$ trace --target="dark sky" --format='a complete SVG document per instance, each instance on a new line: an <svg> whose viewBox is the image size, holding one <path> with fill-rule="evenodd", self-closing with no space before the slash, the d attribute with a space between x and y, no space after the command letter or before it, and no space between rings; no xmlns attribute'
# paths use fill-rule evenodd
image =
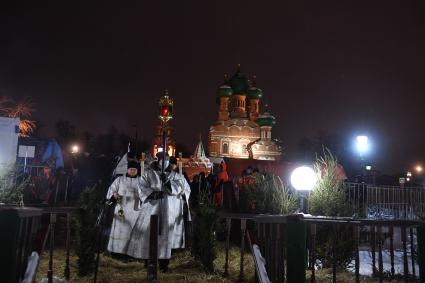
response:
<svg viewBox="0 0 425 283"><path fill-rule="evenodd" d="M14 1L2 4L0 22L0 91L15 98L31 96L37 105L36 118L46 125L45 132L51 134L55 120L68 119L81 130L104 131L113 124L124 131L132 133L131 125L136 123L143 137L150 140L157 120L157 101L166 87L175 101L175 140L194 148L200 131L204 133L205 140L209 125L215 120L217 108L215 101L216 88L223 82L223 73L233 73L238 63L242 64L242 71L248 75L257 74L257 86L264 90L263 102L267 102L278 123L273 132L274 136L283 140L290 156L300 138L314 135L320 130L339 135L348 141L361 132L368 133L375 145L372 158L381 169L391 172L405 170L415 161L425 161L424 99L425 91L425 1L257 1Z"/></svg>

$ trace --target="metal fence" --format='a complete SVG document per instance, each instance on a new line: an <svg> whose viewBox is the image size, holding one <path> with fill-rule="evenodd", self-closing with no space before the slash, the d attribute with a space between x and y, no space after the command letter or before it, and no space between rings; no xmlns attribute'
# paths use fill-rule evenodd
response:
<svg viewBox="0 0 425 283"><path fill-rule="evenodd" d="M348 248L350 253L351 269L346 270L352 275L352 282L363 282L362 275L366 269L370 270L370 276L381 282L398 278L406 282L416 282L425 278L425 222L409 220L377 220L334 217L320 217L297 215L259 215L224 213L219 215L226 220L226 255L229 248L229 238L232 221L241 222L240 280L244 280L244 243L246 238L255 261L257 279L261 282L284 282L295 283L308 281L316 283L316 271L322 267L323 263L317 253L319 249L323 250L324 246L329 244L324 242L323 233L330 242L330 268L332 274L328 281L335 282L339 279L340 265L339 258L341 251L338 243L342 241L340 231L343 230L349 234ZM247 222L255 223L256 231L247 229ZM227 255L224 268L227 275L228 259ZM309 270L308 277L306 270Z"/></svg>
<svg viewBox="0 0 425 283"><path fill-rule="evenodd" d="M347 205L357 214L365 217L372 218L405 219L420 219L425 213L425 188L421 187L406 187L384 186L378 186L361 183L345 183Z"/></svg>

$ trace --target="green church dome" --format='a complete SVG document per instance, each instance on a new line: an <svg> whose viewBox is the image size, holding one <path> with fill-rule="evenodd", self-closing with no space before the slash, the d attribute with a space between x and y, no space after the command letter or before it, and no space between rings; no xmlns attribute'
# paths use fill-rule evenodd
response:
<svg viewBox="0 0 425 283"><path fill-rule="evenodd" d="M253 86L249 88L247 92L247 98L250 99L260 99L262 96L262 90L254 86Z"/></svg>
<svg viewBox="0 0 425 283"><path fill-rule="evenodd" d="M260 99L262 96L262 90L256 87L256 76L253 76L252 79L252 83L250 80L250 86L247 91L247 98L250 99Z"/></svg>
<svg viewBox="0 0 425 283"><path fill-rule="evenodd" d="M225 84L224 84L220 86L217 91L217 96L220 97L229 97L233 94L233 90L232 89L229 85Z"/></svg>
<svg viewBox="0 0 425 283"><path fill-rule="evenodd" d="M230 85L232 89L234 94L246 94L247 91L250 86L250 82L245 75L240 72L240 65L238 65L238 68L235 74L231 77L230 81Z"/></svg>
<svg viewBox="0 0 425 283"><path fill-rule="evenodd" d="M266 110L265 112L258 117L256 121L259 126L268 126L270 127L274 125L276 120L274 116L273 116Z"/></svg>

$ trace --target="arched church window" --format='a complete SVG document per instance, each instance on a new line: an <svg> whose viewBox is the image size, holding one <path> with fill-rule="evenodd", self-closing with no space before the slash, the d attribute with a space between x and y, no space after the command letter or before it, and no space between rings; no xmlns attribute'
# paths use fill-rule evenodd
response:
<svg viewBox="0 0 425 283"><path fill-rule="evenodd" d="M229 150L229 147L227 143L223 143L222 148L222 153L224 154L228 154Z"/></svg>
<svg viewBox="0 0 425 283"><path fill-rule="evenodd" d="M245 144L241 145L241 153L243 154L247 154L247 145L243 145Z"/></svg>

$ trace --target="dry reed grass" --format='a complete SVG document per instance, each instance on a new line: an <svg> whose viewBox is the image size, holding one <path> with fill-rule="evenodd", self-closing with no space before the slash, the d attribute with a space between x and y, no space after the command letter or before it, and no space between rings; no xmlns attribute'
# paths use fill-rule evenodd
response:
<svg viewBox="0 0 425 283"><path fill-rule="evenodd" d="M208 274L203 271L202 266L191 257L189 252L185 251L181 251L172 256L170 263L170 271L167 273L159 273L159 282L200 282L223 283L238 282L240 259L239 247L232 247L229 254L229 275L226 279L221 275L224 271L225 254L223 245L219 242L218 249L218 256L214 263L216 270L216 274ZM101 258L98 279L98 283L132 283L147 282L147 273L143 262L139 262L135 261L126 263L112 258L106 255L102 255ZM61 249L57 249L54 254L53 271L55 276L62 277L65 266L65 250ZM70 263L71 277L69 282L76 283L92 283L93 277L77 277L77 257L71 252ZM245 282L255 282L254 263L251 255L246 253L244 258ZM324 269L316 271L316 283L325 283L332 282L332 269ZM44 253L38 269L37 282L39 282L42 277L46 277L48 266L48 253ZM337 282L355 282L353 273L338 271L337 276ZM359 282L366 283L379 282L378 278L373 278L362 276ZM385 282L404 282L401 278L390 281L386 278ZM307 282L309 282L311 272L307 271Z"/></svg>
<svg viewBox="0 0 425 283"><path fill-rule="evenodd" d="M225 255L223 245L219 245L218 257L214 263L216 271L213 275L204 272L201 265L192 258L189 252L185 251L179 251L172 257L169 267L169 272L165 273L159 272L158 278L159 282L225 282L237 282L239 274L240 258L239 249L235 247L231 248L229 255L229 275L226 279L222 275L224 269ZM147 282L147 273L143 262L134 261L126 263L112 258L106 255L101 256L98 278L98 283L130 283ZM65 265L65 250L59 249L55 251L53 265L53 274L58 277L63 277ZM69 282L87 283L92 281L92 276L88 277L77 277L77 257L71 252L70 261L71 277ZM245 253L244 264L246 282L255 282L254 277L254 265L253 260L250 254ZM48 268L48 253L44 252L38 270L37 281L46 276Z"/></svg>

